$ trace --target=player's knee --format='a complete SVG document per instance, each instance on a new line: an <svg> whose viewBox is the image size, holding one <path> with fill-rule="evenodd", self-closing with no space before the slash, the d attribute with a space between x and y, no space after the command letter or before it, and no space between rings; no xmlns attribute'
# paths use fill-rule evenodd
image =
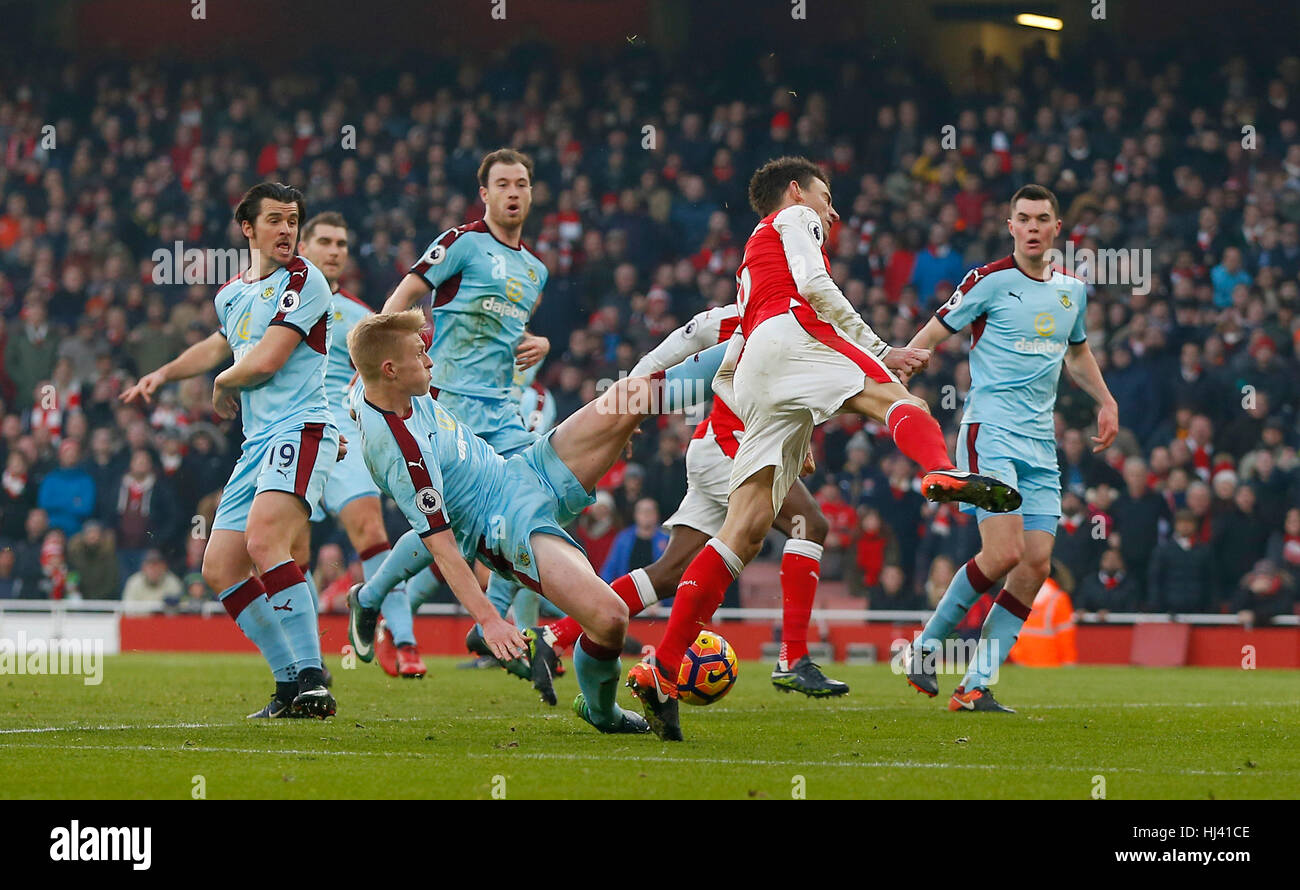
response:
<svg viewBox="0 0 1300 890"><path fill-rule="evenodd" d="M255 533L250 527L246 538L248 555L257 571L264 572L291 557L291 553L286 553L282 543L276 540L270 535L263 533Z"/></svg>
<svg viewBox="0 0 1300 890"><path fill-rule="evenodd" d="M589 628L595 636L609 644L617 641L621 642L625 638L629 622L629 610L627 604L616 596L605 597L598 614L593 619L593 626Z"/></svg>
<svg viewBox="0 0 1300 890"><path fill-rule="evenodd" d="M201 568L201 573L205 583L209 589L219 593L232 586L236 581L227 563L209 551L205 553Z"/></svg>
<svg viewBox="0 0 1300 890"><path fill-rule="evenodd" d="M909 395L909 397L903 400L904 402L922 410L927 414L931 414L930 406L925 400L918 397Z"/></svg>
<svg viewBox="0 0 1300 890"><path fill-rule="evenodd" d="M1046 581L1050 574L1051 566L1050 556L1046 557L1038 558L1027 563L1028 569L1033 573L1033 577L1037 585L1040 586Z"/></svg>
<svg viewBox="0 0 1300 890"><path fill-rule="evenodd" d="M805 518L805 539L820 545L824 544L829 532L829 523L825 516L819 510Z"/></svg>
<svg viewBox="0 0 1300 890"><path fill-rule="evenodd" d="M1021 563L1024 554L1023 545L1019 542L1010 541L1000 543L994 546L984 548L983 559L979 560L981 564L987 562L988 576L995 579L1005 575Z"/></svg>

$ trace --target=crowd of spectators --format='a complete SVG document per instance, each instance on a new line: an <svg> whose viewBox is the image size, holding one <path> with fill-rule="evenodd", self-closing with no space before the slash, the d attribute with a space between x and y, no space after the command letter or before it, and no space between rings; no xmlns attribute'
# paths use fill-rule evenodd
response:
<svg viewBox="0 0 1300 890"><path fill-rule="evenodd" d="M505 144L531 153L537 169L525 239L551 272L533 328L553 343L542 377L564 418L695 311L734 300L734 270L755 218L744 197L749 173L773 155L801 154L825 164L842 222L828 235L833 277L878 333L904 344L970 268L1008 254L1005 198L1027 181L1050 186L1062 200L1063 236L1077 247L1150 250L1150 287L1091 285L1086 315L1089 340L1119 405L1122 436L1106 454L1090 454L1091 401L1063 379L1056 418L1065 507L1057 542L1058 575L1086 609L1250 612L1261 618L1292 610L1300 550L1297 353L1300 331L1300 60L1293 56L1234 57L1221 64L1112 55L1054 61L1038 48L1011 64L973 52L964 75L948 84L913 60L863 59L849 47L797 58L727 49L687 65L639 46L617 57L572 61L533 46L486 60L440 60L426 72L260 74L244 64L70 64L55 58L0 73L0 462L0 597L136 597L195 604L206 596L196 575L214 505L240 445L239 428L214 416L206 378L168 387L147 410L118 403L122 388L217 328L212 283L159 283L157 249L241 246L230 208L252 182L274 178L303 188L310 213L336 209L350 221L352 260L342 285L376 308L438 232L481 215L474 172L483 153ZM826 577L843 579L873 607L925 607L979 544L972 519L917 494L916 471L875 423L836 418L816 432L817 473L808 480L830 522ZM652 556L660 545L645 525L670 515L681 498L690 421L677 416L649 425L580 526L597 563ZM970 384L966 336L950 338L913 383L952 437ZM329 522L315 536L334 573L353 555Z"/></svg>

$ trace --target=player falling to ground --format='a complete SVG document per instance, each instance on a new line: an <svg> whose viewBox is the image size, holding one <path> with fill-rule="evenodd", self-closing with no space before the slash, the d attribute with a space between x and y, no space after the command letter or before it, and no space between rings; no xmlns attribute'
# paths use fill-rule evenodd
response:
<svg viewBox="0 0 1300 890"><path fill-rule="evenodd" d="M517 394L512 389L514 372L535 366L549 352L549 340L528 333L526 325L538 303L549 272L521 239L521 230L531 208L533 164L527 154L501 148L484 156L478 171L479 195L485 206L484 218L440 233L383 305L385 313L403 311L432 295L430 311L434 326L430 346L432 394L474 432L505 457L522 452L537 439L520 416ZM364 605L374 606L401 582L429 564L429 553L412 532L397 540L387 560L358 592ZM489 581L488 596L504 616L520 588L497 575ZM520 676L531 677L548 703L556 703L549 676L534 675L530 659L507 665ZM471 651L487 655L478 627L466 639Z"/></svg>
<svg viewBox="0 0 1300 890"><path fill-rule="evenodd" d="M721 399L715 398L709 415L698 425L686 454L687 492L676 512L662 524L671 529L668 545L659 559L614 580L611 585L635 615L661 599L672 597L685 569L722 525L726 515L731 463L744 432L740 421ZM815 500L801 481L795 480L772 525L788 537L782 556L780 576L783 602L782 645L771 680L776 688L819 697L842 695L849 691L848 684L827 678L807 652L807 631L817 587L822 551L829 525ZM728 342L739 329L739 309L733 304L704 311L670 334L634 366L629 376L641 376L671 367L704 348ZM555 646L570 646L578 633L577 623L567 618L550 624L546 642Z"/></svg>
<svg viewBox="0 0 1300 890"><path fill-rule="evenodd" d="M215 411L226 419L241 413L245 444L223 491L203 558L203 577L245 634L255 643L271 667L277 686L269 704L251 717L331 716L337 707L324 682L314 596L306 566L309 517L316 509L339 449L339 434L329 408L324 381L333 300L328 282L317 268L297 254L299 223L305 212L301 192L284 184L265 182L250 188L237 206L234 216L249 244L252 266L219 290L214 300L221 329L125 391L123 401L150 400L159 385L209 372L234 357L234 364L216 376L212 398Z"/></svg>
<svg viewBox="0 0 1300 890"><path fill-rule="evenodd" d="M731 368L735 341L713 387L734 405L745 430L732 463L727 514L719 533L710 539L683 575L665 634L653 657L632 668L627 684L642 701L653 730L665 740L681 740L675 681L685 649L721 602L726 589L755 555L804 463L814 427L840 412L860 413L885 424L901 451L923 468L922 491L930 500L972 502L997 512L1015 508L1020 501L1015 489L991 477L957 470L949 460L942 432L924 402L909 395L894 371L910 373L929 361L927 349L893 347L876 336L831 280L824 242L837 217L825 171L805 158L785 157L770 161L756 172L749 183L750 205L762 218L747 242L737 279L743 350Z"/></svg>
<svg viewBox="0 0 1300 890"><path fill-rule="evenodd" d="M996 701L988 687L997 668L1007 656L1049 571L1055 531L1060 513L1060 476L1057 464L1053 414L1062 360L1079 386L1099 404L1094 453L1109 447L1118 432L1118 410L1086 341L1086 290L1082 280L1050 267L1046 254L1061 228L1057 197L1045 187L1031 184L1021 187L1011 198L1008 228L1014 240L1013 254L969 272L948 301L914 337L910 346L928 350L968 324L973 334L969 362L972 381L957 441L957 456L962 469L989 474L1016 486L1024 497L1021 508L998 516L984 509L962 508L977 513L982 549L957 572L921 634L903 653L909 683L933 698L938 692L936 657L941 643L961 620L971 605L1005 575L1005 585L985 619L973 663L949 701L949 710L1012 711Z"/></svg>
<svg viewBox="0 0 1300 890"><path fill-rule="evenodd" d="M325 387L334 421L345 441L359 442L359 431L351 417L346 395L355 374L347 349L346 336L357 321L373 313L366 304L338 286L347 262L349 248L347 223L340 213L327 212L315 216L304 225L300 253L323 273L333 293L333 326L325 373ZM321 504L325 514L338 518L361 561L364 578L370 578L381 565L390 548L382 516L379 494L357 446L335 464L326 483ZM383 658L379 661L397 677L423 677L427 670L416 647L412 617L404 585L399 585L383 599L382 611L395 652L391 665Z"/></svg>
<svg viewBox="0 0 1300 890"><path fill-rule="evenodd" d="M588 493L619 456L638 424L652 413L686 407L694 390L703 398L703 382L711 379L721 359L721 346L651 377L625 378L519 454L503 458L428 393L431 362L421 337L422 313L412 310L363 318L349 336L350 353L363 381L351 396L362 435L362 453L373 476L400 506L453 592L480 627L487 651L503 661L520 657L528 651L529 641L486 597L469 564L476 559L492 566L497 573L536 590L578 621L583 630L574 649L574 666L581 692L574 704L578 715L602 732L647 732L645 720L617 706L619 661L628 622L628 608L590 565L580 546L562 529L595 499ZM349 598L351 609L349 632L359 656L371 646L379 610L354 595Z"/></svg>

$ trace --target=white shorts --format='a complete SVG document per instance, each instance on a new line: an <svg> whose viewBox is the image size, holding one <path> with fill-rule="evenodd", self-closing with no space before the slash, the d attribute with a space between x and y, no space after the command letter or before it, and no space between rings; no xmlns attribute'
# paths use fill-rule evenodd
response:
<svg viewBox="0 0 1300 890"><path fill-rule="evenodd" d="M730 473L729 493L766 466L776 467L772 492L773 511L779 511L803 464L814 427L836 414L846 400L860 393L868 383L899 383L898 378L878 359L861 349L837 328L817 317L810 308L802 305L788 313L765 320L748 337L734 375L735 409L745 429Z"/></svg>
<svg viewBox="0 0 1300 890"><path fill-rule="evenodd" d="M688 489L678 509L662 524L669 528L680 525L694 529L710 536L716 536L721 529L726 516L730 490L729 485L732 461L720 448L714 435L707 435L701 438L691 440L686 453L686 465Z"/></svg>

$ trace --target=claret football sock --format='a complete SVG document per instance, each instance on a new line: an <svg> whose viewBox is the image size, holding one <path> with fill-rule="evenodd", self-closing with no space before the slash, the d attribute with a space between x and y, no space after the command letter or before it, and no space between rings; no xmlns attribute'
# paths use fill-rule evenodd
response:
<svg viewBox="0 0 1300 890"><path fill-rule="evenodd" d="M621 710L616 701L618 688L622 673L618 650L599 646L584 634L579 637L573 652L573 661L579 687L584 695L592 722L600 726L612 726L619 720Z"/></svg>
<svg viewBox="0 0 1300 890"><path fill-rule="evenodd" d="M995 681L998 671L1017 639L1020 631L1032 608L1023 604L1004 589L998 595L983 624L981 638L977 646L973 662L963 680L962 687L967 690L984 687Z"/></svg>
<svg viewBox="0 0 1300 890"><path fill-rule="evenodd" d="M946 444L939 424L925 409L909 402L900 401L893 404L886 413L886 424L895 443L902 452L926 472L944 469L955 469L949 457Z"/></svg>
<svg viewBox="0 0 1300 890"><path fill-rule="evenodd" d="M252 577L221 592L218 598L245 635L256 645L271 669L277 682L292 682L296 677L293 653L279 621L265 595L265 590L258 577Z"/></svg>
<svg viewBox="0 0 1300 890"><path fill-rule="evenodd" d="M956 572L932 615L922 631L920 638L920 648L927 652L939 647L960 622L972 605L993 586L993 579L986 578L973 557Z"/></svg>
<svg viewBox="0 0 1300 890"><path fill-rule="evenodd" d="M260 577L273 613L277 616L293 654L299 672L308 668L321 669L320 639L315 608L301 569L290 559L271 568Z"/></svg>

